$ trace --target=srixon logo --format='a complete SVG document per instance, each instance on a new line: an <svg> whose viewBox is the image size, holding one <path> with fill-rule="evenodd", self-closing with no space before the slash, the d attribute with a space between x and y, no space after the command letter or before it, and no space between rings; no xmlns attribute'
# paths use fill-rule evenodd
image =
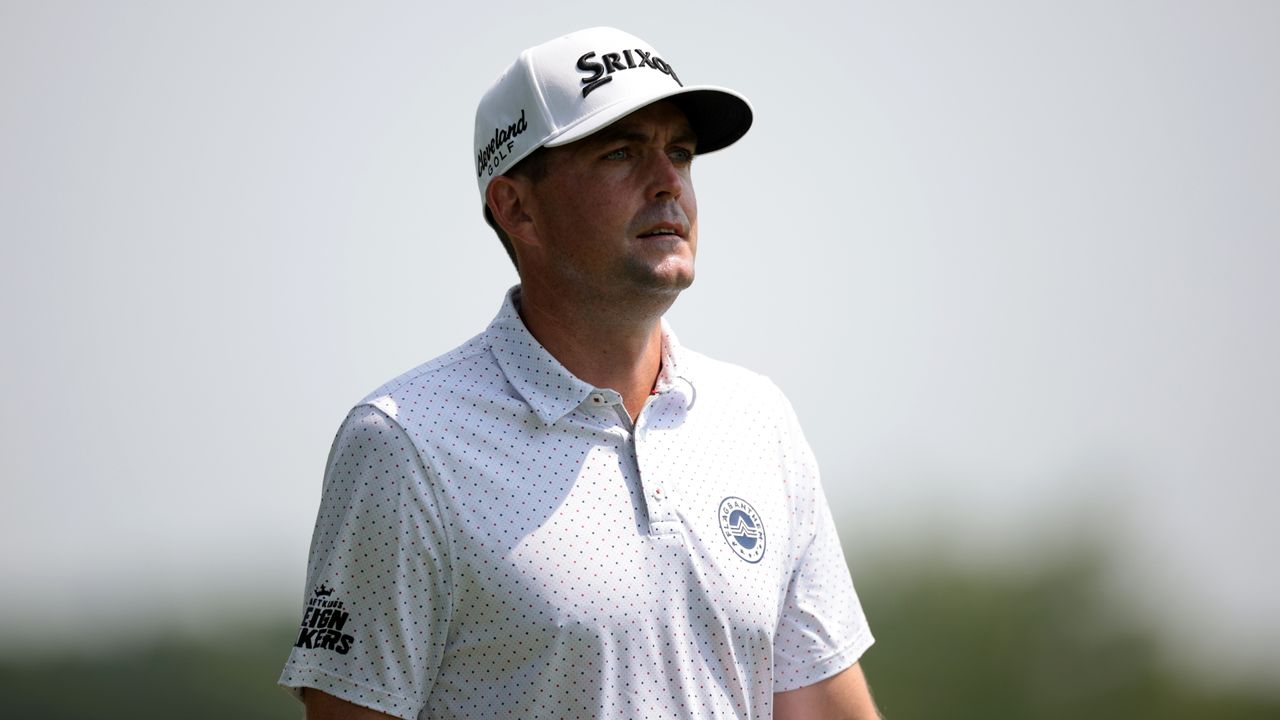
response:
<svg viewBox="0 0 1280 720"><path fill-rule="evenodd" d="M678 85L683 86L673 68L661 58L640 49L626 49L619 52L612 52L601 55L596 61L597 53L593 51L582 55L577 62L577 69L590 75L580 80L583 86L582 94L584 98L595 89L611 81L613 73L638 68L649 68L664 73L676 81Z"/></svg>

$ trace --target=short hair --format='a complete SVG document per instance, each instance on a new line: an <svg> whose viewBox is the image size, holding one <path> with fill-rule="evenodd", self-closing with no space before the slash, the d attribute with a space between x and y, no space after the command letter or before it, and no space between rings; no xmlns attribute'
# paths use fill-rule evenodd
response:
<svg viewBox="0 0 1280 720"><path fill-rule="evenodd" d="M538 148L513 166L503 175L517 177L524 177L534 183L539 182L549 174L548 148L544 146ZM515 268L519 273L519 265L512 241L505 231L495 220L486 200L483 212L486 223L494 230Z"/></svg>

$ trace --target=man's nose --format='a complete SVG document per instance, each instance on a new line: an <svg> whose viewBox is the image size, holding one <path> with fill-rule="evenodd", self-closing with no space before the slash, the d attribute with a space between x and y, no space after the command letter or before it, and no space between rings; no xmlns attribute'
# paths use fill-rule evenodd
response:
<svg viewBox="0 0 1280 720"><path fill-rule="evenodd" d="M680 169L667 153L656 153L650 164L651 197L678 199L684 190L684 177Z"/></svg>

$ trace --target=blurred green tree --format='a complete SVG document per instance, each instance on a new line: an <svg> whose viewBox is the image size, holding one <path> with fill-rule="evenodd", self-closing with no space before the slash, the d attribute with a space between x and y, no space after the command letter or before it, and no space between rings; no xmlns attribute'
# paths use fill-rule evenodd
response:
<svg viewBox="0 0 1280 720"><path fill-rule="evenodd" d="M1280 699L1242 691L1215 691L1190 682L1167 665L1154 631L1123 610L1104 601L1101 554L1080 548L1071 554L1049 558L1039 568L1018 571L962 569L938 557L860 572L858 587L878 641L863 662L879 706L889 720L947 719L1074 720L1198 719L1241 720L1280 719Z"/></svg>
<svg viewBox="0 0 1280 720"><path fill-rule="evenodd" d="M133 645L121 643L113 649L98 648L78 654L53 657L26 658L10 656L0 660L0 697L4 697L4 717L32 720L83 720L87 718L127 718L146 720L162 718L259 720L302 717L301 705L273 684L293 643L297 620L284 618L270 624L241 623L227 631L225 641L174 636Z"/></svg>
<svg viewBox="0 0 1280 720"><path fill-rule="evenodd" d="M1259 720L1280 718L1280 699L1241 691L1211 691L1184 681L1163 662L1158 638L1139 622L1103 602L1099 555L1084 551L1046 561L1029 572L963 569L936 556L929 560L888 564L858 572L858 586L878 640L864 662L879 704L889 720L945 719L1022 720L1142 720ZM297 618L281 617L277 622L245 622L224 634L235 641L175 637L60 657L27 658L11 655L0 659L0 695L5 701L5 716L27 720L67 720L102 717L258 720L301 717L301 706L274 684L293 639Z"/></svg>

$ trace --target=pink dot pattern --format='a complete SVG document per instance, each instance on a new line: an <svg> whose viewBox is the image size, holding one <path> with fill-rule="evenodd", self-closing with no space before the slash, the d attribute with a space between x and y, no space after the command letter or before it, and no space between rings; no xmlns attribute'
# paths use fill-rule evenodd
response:
<svg viewBox="0 0 1280 720"><path fill-rule="evenodd" d="M354 637L347 654L323 647L294 647L279 682L290 688L312 687L399 718L769 718L773 693L815 683L855 663L873 641L847 569L810 449L783 394L766 378L684 349L664 322L664 364L654 394L633 425L616 393L578 380L538 344L519 320L517 286L486 331L452 351L401 376L371 394L348 414L332 445L308 566L307 599L323 584L351 615L342 630ZM764 554L749 563L718 515L723 500L732 497L747 502L760 521Z"/></svg>

